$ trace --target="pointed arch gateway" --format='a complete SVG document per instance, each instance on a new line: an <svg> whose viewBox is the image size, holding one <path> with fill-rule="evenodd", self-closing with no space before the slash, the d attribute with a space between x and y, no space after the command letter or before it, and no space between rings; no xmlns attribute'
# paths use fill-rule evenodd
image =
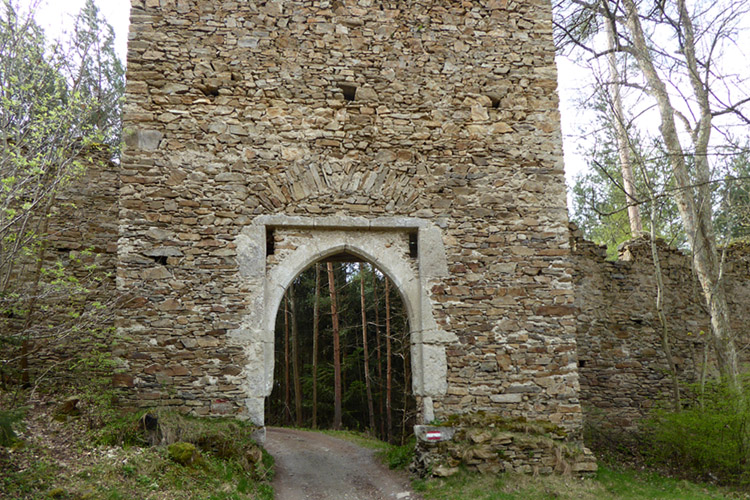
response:
<svg viewBox="0 0 750 500"><path fill-rule="evenodd" d="M445 395L447 388L447 369L445 345L456 340L455 335L438 328L429 294L431 280L445 276L448 272L444 247L440 230L426 221L413 218L366 219L351 217L332 217L312 218L277 215L259 217L243 230L236 240L241 282L240 286L246 297L246 312L239 327L230 333L231 342L242 347L246 357L242 387L249 418L257 425L264 425L264 404L273 387L274 343L275 318L285 290L301 272L314 263L340 253L347 253L372 263L387 275L402 296L409 320L412 364L412 389L418 400L419 420L423 424L434 419L433 399Z"/></svg>

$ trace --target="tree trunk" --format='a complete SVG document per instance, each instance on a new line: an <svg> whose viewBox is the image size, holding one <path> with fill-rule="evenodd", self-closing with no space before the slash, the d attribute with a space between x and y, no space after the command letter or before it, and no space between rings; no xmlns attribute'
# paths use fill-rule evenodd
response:
<svg viewBox="0 0 750 500"><path fill-rule="evenodd" d="M292 352L291 354L295 403L295 424L298 428L302 426L302 402L301 379L299 356L299 334L297 320L297 312L295 304L293 283L289 288L289 298L291 318L291 329L292 337L291 346Z"/></svg>
<svg viewBox="0 0 750 500"><path fill-rule="evenodd" d="M284 296L284 406L283 417L284 425L289 426L291 422L290 386L289 359L289 325L288 290Z"/></svg>
<svg viewBox="0 0 750 500"><path fill-rule="evenodd" d="M380 438L385 440L385 429L384 424L385 420L384 415L384 393L382 389L383 385L382 356L382 347L379 322L379 298L377 292L377 280L373 267L373 294L375 318L376 344L377 362L378 386L378 403L379 409L378 411L380 428Z"/></svg>
<svg viewBox="0 0 750 500"><path fill-rule="evenodd" d="M33 320L33 316L35 312L41 279L44 261L48 244L47 238L47 234L49 227L49 216L51 208L56 199L56 194L53 192L44 206L39 223L37 227L37 234L41 236L39 251L33 272L32 287L29 297L29 302L26 308L26 317L23 328L24 338L22 342L20 362L21 380L21 386L28 387L31 382L29 362L29 355L33 350L33 343L29 334Z"/></svg>
<svg viewBox="0 0 750 500"><path fill-rule="evenodd" d="M656 307L661 326L661 337L662 345L669 368L672 381L672 391L673 407L676 412L681 410L679 382L677 375L677 368L671 350L668 325L663 306L664 285L660 260L656 243L656 201L652 193L650 219L650 240L653 264L655 268L654 270L657 282L657 292Z"/></svg>
<svg viewBox="0 0 750 500"><path fill-rule="evenodd" d="M332 426L334 430L340 429L342 424L342 386L341 373L340 350L339 327L339 320L336 299L336 290L332 263L328 261L327 267L331 307L333 336L334 376L334 418Z"/></svg>
<svg viewBox="0 0 750 500"><path fill-rule="evenodd" d="M622 103L620 79L615 49L616 47L613 21L605 18L605 23L609 50L608 57L612 106L614 117L614 124L620 167L627 206L631 232L631 237L638 237L643 231L639 208L635 196L636 192L628 136Z"/></svg>
<svg viewBox="0 0 750 500"><path fill-rule="evenodd" d="M403 410L401 428L401 445L404 445L408 436L407 429L407 425L409 413L410 392L411 380L411 367L410 344L410 335L407 322L405 322L402 339L403 373Z"/></svg>
<svg viewBox="0 0 750 500"><path fill-rule="evenodd" d="M375 434L376 430L374 416L374 408L370 377L369 362L369 352L367 334L366 304L365 297L364 274L364 266L361 262L359 265L360 277L360 291L361 305L362 327L363 352L364 358L364 363L365 379L369 417L370 432Z"/></svg>
<svg viewBox="0 0 750 500"><path fill-rule="evenodd" d="M312 393L312 428L317 429L317 374L318 368L319 314L320 284L320 263L315 263L315 294L313 306L313 331L312 374L312 382L313 386Z"/></svg>
<svg viewBox="0 0 750 500"><path fill-rule="evenodd" d="M390 283L387 275L385 278L385 303L386 325L386 441L392 443L392 408L391 404L392 392L392 372L391 339L391 330L390 301L389 297L390 291Z"/></svg>
<svg viewBox="0 0 750 500"><path fill-rule="evenodd" d="M738 364L735 335L730 326L729 315L711 215L708 151L712 117L707 90L699 79L700 69L695 59L695 47L692 24L683 0L677 0L680 10L680 26L683 44L683 50L688 66L689 78L700 108L700 118L692 133L695 182L690 178L685 151L682 146L675 122L676 111L670 100L665 84L659 75L650 56L649 46L642 28L635 0L622 0L626 13L626 22L633 45L632 53L645 77L651 93L656 100L661 119L660 131L669 155L669 160L676 185L675 199L692 252L693 266L701 286L711 319L712 335L717 355L718 367L722 377L735 391L741 391L738 375Z"/></svg>

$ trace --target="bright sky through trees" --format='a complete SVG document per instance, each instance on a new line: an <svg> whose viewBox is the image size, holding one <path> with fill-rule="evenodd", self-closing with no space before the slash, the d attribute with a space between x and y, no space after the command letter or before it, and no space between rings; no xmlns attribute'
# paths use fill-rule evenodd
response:
<svg viewBox="0 0 750 500"><path fill-rule="evenodd" d="M58 38L66 31L71 29L75 15L83 8L86 0L18 0L18 4L24 12L30 7L35 6L35 17L38 23L43 27L49 38ZM129 24L130 0L94 0L97 6L102 14L115 31L117 53L124 62L126 58L127 37Z"/></svg>

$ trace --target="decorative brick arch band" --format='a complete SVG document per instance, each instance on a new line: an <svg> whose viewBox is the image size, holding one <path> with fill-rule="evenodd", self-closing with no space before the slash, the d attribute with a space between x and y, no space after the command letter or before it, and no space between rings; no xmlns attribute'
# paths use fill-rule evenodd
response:
<svg viewBox="0 0 750 500"><path fill-rule="evenodd" d="M349 217L308 218L283 216L260 216L241 232L236 241L240 273L246 288L248 308L240 327L230 333L231 342L243 348L248 360L244 370L244 397L250 420L259 425L264 425L264 404L273 387L274 343L275 318L284 293L293 280L310 265L333 255L345 252L371 262L389 277L401 294L409 320L413 374L412 384L414 393L421 401L421 420L426 423L434 419L432 398L444 395L447 389L447 368L445 344L456 341L455 335L441 330L436 323L429 294L431 280L447 274L446 256L439 229L422 220L410 218L366 219ZM416 236L416 249L410 247L410 239ZM268 245L270 236L274 239L274 245Z"/></svg>

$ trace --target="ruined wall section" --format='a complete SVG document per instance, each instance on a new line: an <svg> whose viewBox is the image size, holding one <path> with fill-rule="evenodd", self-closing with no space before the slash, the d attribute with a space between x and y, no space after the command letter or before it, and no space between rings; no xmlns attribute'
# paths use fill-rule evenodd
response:
<svg viewBox="0 0 750 500"><path fill-rule="evenodd" d="M656 311L656 284L650 242L644 238L630 241L621 248L619 261L605 261L605 249L582 239L579 231L573 228L572 244L576 273L575 280L578 334L577 339L581 395L586 421L592 424L624 430L634 430L642 417L659 401L667 401L672 385L661 341L661 327ZM664 309L668 324L673 355L681 382L694 382L698 380L704 363L704 350L708 347L708 377L717 375L710 339L710 320L705 308L699 284L692 271L690 257L668 246L660 240L658 246L665 286ZM726 284L733 329L740 334L741 344L747 344L750 327L750 259L747 246L735 245L728 250L725 267Z"/></svg>
<svg viewBox="0 0 750 500"><path fill-rule="evenodd" d="M126 359L141 404L171 404L202 414L230 413L247 416L236 375L248 360L246 352L224 341L248 310L248 285L237 272L235 239L256 216L268 214L305 216L418 217L441 229L450 276L432 281L429 292L438 326L459 339L448 345L448 393L435 400L435 416L485 409L508 416L549 419L575 430L579 425L571 265L567 259L568 237L550 7L548 0L514 1L256 1L134 0L131 19L125 123L128 146L124 157L118 282L134 294L133 308L124 311L118 326L134 340Z"/></svg>
<svg viewBox="0 0 750 500"><path fill-rule="evenodd" d="M92 148L81 151L75 161L78 174L58 189L48 212L42 207L28 223L27 230L36 232L38 238L30 255L20 251L11 270L10 285L7 295L0 297L0 330L8 343L0 342L0 358L9 363L2 368L13 378L19 377L21 346L19 337L29 341L28 363L31 381L38 376L63 380L77 377L70 369L70 359L80 360L93 350L112 343L111 331L116 301L114 274L117 258L119 167L112 162L109 151ZM7 313L20 308L24 314ZM26 310L32 310L31 318L27 318Z"/></svg>

